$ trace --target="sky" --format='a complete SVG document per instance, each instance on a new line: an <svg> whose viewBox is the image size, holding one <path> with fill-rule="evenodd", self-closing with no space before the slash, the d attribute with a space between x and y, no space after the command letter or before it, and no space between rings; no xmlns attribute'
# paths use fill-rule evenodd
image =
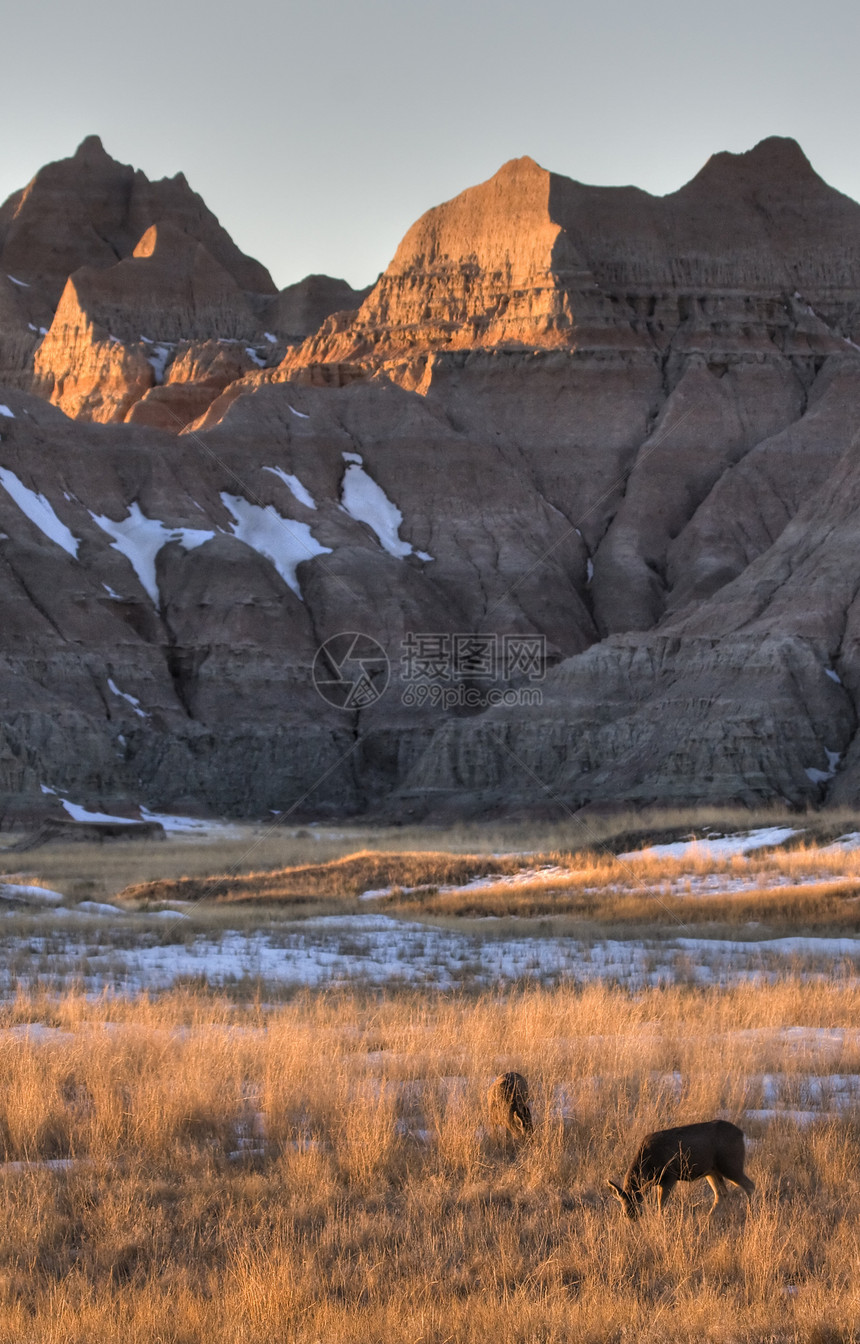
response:
<svg viewBox="0 0 860 1344"><path fill-rule="evenodd" d="M182 171L241 248L264 263L280 287L319 271L365 286L386 267L405 231L424 211L490 176L508 159L528 154L545 167L590 184L639 186L658 195L678 189L718 150L744 151L769 134L794 136L827 182L860 200L858 43L860 7L851 0L720 0L360 0L206 0L150 0L142 7L95 0L40 0L39 5L1 0L4 59L0 96L0 201L27 182L43 163L71 155L85 135L98 133L111 156L156 178Z"/></svg>

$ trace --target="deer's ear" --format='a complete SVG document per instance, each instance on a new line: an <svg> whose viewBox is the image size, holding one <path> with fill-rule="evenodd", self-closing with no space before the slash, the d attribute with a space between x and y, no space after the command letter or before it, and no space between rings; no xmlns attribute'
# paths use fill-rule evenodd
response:
<svg viewBox="0 0 860 1344"><path fill-rule="evenodd" d="M612 1190L614 1195L621 1203L626 1205L626 1197L620 1186L610 1178L607 1178L607 1184Z"/></svg>

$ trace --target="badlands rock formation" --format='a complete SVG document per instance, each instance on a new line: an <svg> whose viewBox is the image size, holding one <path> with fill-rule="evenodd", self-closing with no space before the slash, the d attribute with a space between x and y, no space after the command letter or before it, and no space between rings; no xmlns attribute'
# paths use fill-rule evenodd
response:
<svg viewBox="0 0 860 1344"><path fill-rule="evenodd" d="M857 522L860 499L860 206L823 183L793 141L770 139L744 155L716 154L689 185L662 199L632 188L587 188L522 159L418 220L369 294L317 276L277 294L264 269L240 254L183 179L151 184L87 140L73 160L45 169L0 211L0 302L0 600L3 620L0 806L7 823L70 800L110 811L200 809L244 815L372 811L412 818L648 801L856 801L860 791ZM340 709L318 695L311 669L324 642L349 630L374 637L391 659L389 688ZM450 665L454 636L545 640L548 671Z"/></svg>
<svg viewBox="0 0 860 1344"><path fill-rule="evenodd" d="M289 344L308 336L334 308L356 306L365 295L330 277L311 276L279 294L265 268L241 252L182 175L152 183L142 173L111 159L96 136L83 141L73 158L43 167L27 187L0 206L0 376L5 385L38 392L75 419L122 422L142 400L156 403L134 413L135 420L174 431L200 414L218 393L243 373L278 360ZM192 381L197 386L164 394L159 387ZM232 347L221 361L207 348L215 343Z"/></svg>

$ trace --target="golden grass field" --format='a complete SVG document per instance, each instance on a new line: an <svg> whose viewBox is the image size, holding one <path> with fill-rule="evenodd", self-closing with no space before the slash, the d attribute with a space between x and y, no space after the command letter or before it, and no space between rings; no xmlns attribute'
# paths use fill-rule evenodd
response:
<svg viewBox="0 0 860 1344"><path fill-rule="evenodd" d="M589 1344L702 1340L719 1344L842 1344L860 1340L860 1023L860 982L848 966L806 976L798 963L747 983L643 987L506 985L491 993L466 979L456 993L390 986L293 992L286 1002L199 989L129 997L27 989L0 1005L4 1089L0 1097L0 1344L486 1344ZM248 829L231 838L106 846L60 844L0 857L4 877L58 888L74 901L111 899L142 913L185 899L191 920L159 926L144 913L116 937L192 938L328 912L367 913L363 891L391 888L372 905L379 913L438 926L580 938L652 936L694 926L697 936L857 933L860 852L825 847L859 825L853 814L801 817L769 812L627 816L559 826L467 827L442 832L361 828ZM758 1187L751 1208L734 1189L713 1218L706 1183L678 1186L665 1215L627 1223L605 1185L621 1176L647 1130L719 1115L741 1124L750 1139L747 1170ZM784 846L729 859L709 852L616 857L653 841L779 824L803 831ZM537 1131L518 1148L488 1130L483 1100L492 1077L513 1068L529 1079ZM11 939L51 919L51 911L7 916L4 928ZM471 879L500 880L464 891Z"/></svg>
<svg viewBox="0 0 860 1344"><path fill-rule="evenodd" d="M653 1210L633 1225L624 1220L604 1184L608 1174L620 1178L641 1134L678 1118L735 1118L761 1102L762 1075L860 1071L860 991L856 983L814 984L789 978L779 984L721 991L659 990L630 995L601 986L478 997L316 995L277 1007L237 1006L211 994L171 994L154 1001L20 998L2 1010L0 1037L5 1085L0 1103L0 1138L8 1165L1 1168L0 1341L12 1344L198 1344L202 1341L356 1344L603 1341L801 1341L828 1344L860 1338L860 1123L850 1113L801 1127L788 1119L744 1124L751 1141L747 1167L758 1188L751 1209L735 1190L709 1219L711 1195L704 1182L678 1187L662 1221ZM529 1078L537 1127L533 1140L516 1150L486 1131L482 1097L501 1068L517 1068ZM815 1038L788 1046L785 1025L846 1031L836 1053L822 1060ZM76 1160L61 1170L38 1163L66 1157Z"/></svg>

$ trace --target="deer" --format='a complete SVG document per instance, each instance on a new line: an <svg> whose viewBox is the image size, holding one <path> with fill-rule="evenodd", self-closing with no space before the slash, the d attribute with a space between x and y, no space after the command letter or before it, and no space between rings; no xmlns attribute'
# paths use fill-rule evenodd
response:
<svg viewBox="0 0 860 1344"><path fill-rule="evenodd" d="M533 1123L529 1102L527 1080L518 1072L507 1072L496 1077L491 1086L487 1095L489 1117L492 1124L504 1126L515 1139L523 1139L533 1132Z"/></svg>
<svg viewBox="0 0 860 1344"><path fill-rule="evenodd" d="M609 1178L608 1183L628 1218L636 1218L640 1212L645 1191L656 1186L658 1211L662 1213L665 1202L678 1181L707 1180L715 1196L709 1217L717 1207L729 1181L743 1190L749 1202L755 1189L754 1182L744 1174L745 1138L741 1129L725 1120L715 1120L685 1125L648 1134L641 1143L621 1186Z"/></svg>

